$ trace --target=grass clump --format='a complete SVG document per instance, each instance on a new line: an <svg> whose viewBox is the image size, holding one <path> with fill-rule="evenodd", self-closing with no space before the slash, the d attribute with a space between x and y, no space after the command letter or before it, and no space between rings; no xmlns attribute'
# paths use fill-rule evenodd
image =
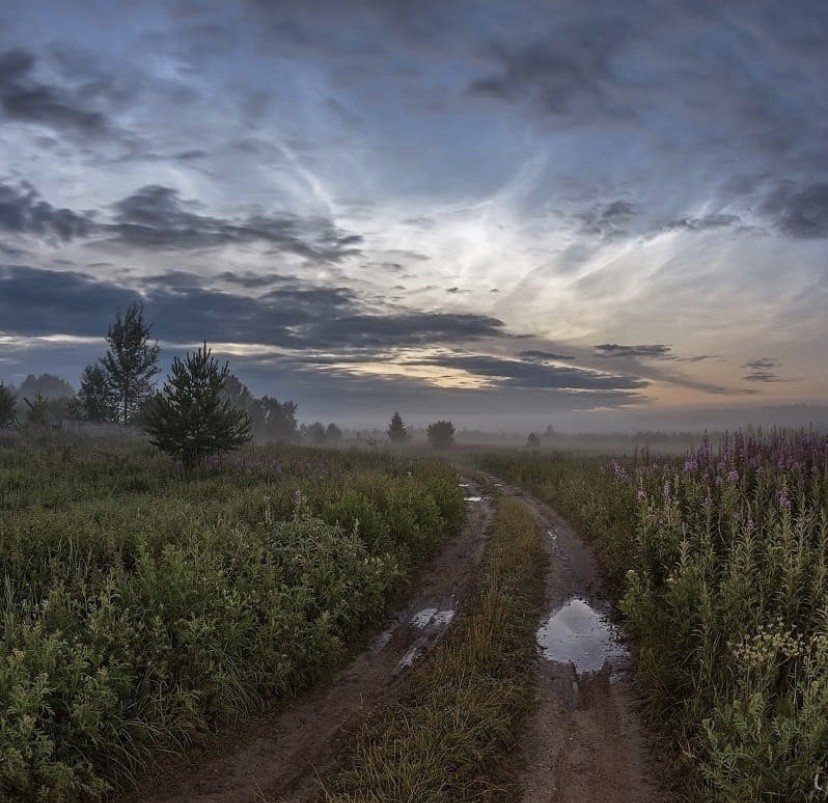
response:
<svg viewBox="0 0 828 803"><path fill-rule="evenodd" d="M514 498L501 499L469 607L413 678L410 690L390 710L363 732L339 774L328 782L327 799L337 801L447 801L508 799L517 794L513 753L523 717L532 701L532 676L528 669L535 652L534 631L542 603L545 556L538 525L530 510Z"/></svg>

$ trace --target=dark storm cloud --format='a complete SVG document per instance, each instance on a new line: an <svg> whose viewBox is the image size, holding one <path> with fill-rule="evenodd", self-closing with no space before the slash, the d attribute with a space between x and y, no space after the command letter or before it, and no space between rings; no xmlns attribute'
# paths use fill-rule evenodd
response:
<svg viewBox="0 0 828 803"><path fill-rule="evenodd" d="M439 356L419 363L461 369L478 376L490 378L511 386L520 387L578 390L631 390L645 388L649 383L645 380L635 376L609 374L572 367L549 366L537 363L483 355L470 355L466 356Z"/></svg>
<svg viewBox="0 0 828 803"><path fill-rule="evenodd" d="M593 118L612 117L628 117L633 111L624 100L611 65L612 59L621 45L631 38L630 25L622 19L605 15L585 16L577 21L573 20L557 29L555 38L550 37L527 45L509 46L499 43L492 45L489 55L494 67L492 72L472 82L470 94L512 101L528 96L542 112L557 116L585 113Z"/></svg>
<svg viewBox="0 0 828 803"><path fill-rule="evenodd" d="M219 341L268 345L292 349L353 349L432 345L504 335L502 321L482 315L417 312L378 314L365 312L359 298L348 288L319 287L298 282L253 298L201 287L190 274L177 272L146 283L143 298L149 317L155 322L154 335L173 342ZM98 281L83 273L40 270L25 266L0 266L0 319L5 333L27 335L67 334L81 336L99 336L115 310L125 308L137 293L110 283Z"/></svg>
<svg viewBox="0 0 828 803"><path fill-rule="evenodd" d="M671 347L661 344L635 345L623 345L612 343L608 343L595 346L593 351L600 356L609 357L631 357L636 358L640 357L664 359L673 359L672 351Z"/></svg>
<svg viewBox="0 0 828 803"><path fill-rule="evenodd" d="M102 113L86 108L85 103L75 93L55 85L40 82L32 76L36 63L35 55L27 50L18 49L0 53L0 107L5 117L12 120L42 124L58 131L69 131L86 135L102 133L107 127L106 118Z"/></svg>
<svg viewBox="0 0 828 803"><path fill-rule="evenodd" d="M190 210L193 205L182 200L177 190L162 185L147 185L114 204L115 222L105 228L120 242L136 247L165 250L207 249L232 244L262 242L272 245L279 251L291 253L316 262L335 262L360 253L361 236L343 233L331 220L319 217L304 218L287 214L280 216L254 215L238 220L202 215Z"/></svg>
<svg viewBox="0 0 828 803"><path fill-rule="evenodd" d="M804 239L828 238L828 182L817 182L804 186L797 186L787 182L774 190L763 204L762 211L771 217L777 229L787 236Z"/></svg>
<svg viewBox="0 0 828 803"><path fill-rule="evenodd" d="M16 187L0 183L0 230L17 234L28 234L65 241L89 235L93 223L86 217L65 208L56 208L41 198L36 190L29 184L24 182Z"/></svg>

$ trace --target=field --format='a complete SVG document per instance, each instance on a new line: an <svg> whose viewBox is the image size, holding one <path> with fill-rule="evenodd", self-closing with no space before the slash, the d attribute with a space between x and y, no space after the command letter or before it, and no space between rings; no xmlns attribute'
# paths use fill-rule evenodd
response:
<svg viewBox="0 0 828 803"><path fill-rule="evenodd" d="M176 750L209 731L219 721L282 703L304 688L326 677L352 653L367 625L375 621L441 539L459 529L464 505L452 470L414 460L348 452L252 449L186 475L139 443L51 441L39 443L9 441L0 446L0 566L3 622L0 673L0 798L55 800L85 799L129 784L160 748Z"/></svg>
<svg viewBox="0 0 828 803"><path fill-rule="evenodd" d="M828 438L811 434L772 434L762 437L735 435L715 449L705 444L680 459L641 455L629 460L554 455L490 455L479 460L482 468L527 488L567 516L594 546L620 603L624 628L633 641L638 679L652 714L684 761L686 789L703 800L809 799L828 774Z"/></svg>

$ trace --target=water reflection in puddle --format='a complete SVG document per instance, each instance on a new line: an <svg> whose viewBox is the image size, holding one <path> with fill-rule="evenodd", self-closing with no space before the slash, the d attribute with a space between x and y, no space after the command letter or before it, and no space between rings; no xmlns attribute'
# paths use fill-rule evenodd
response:
<svg viewBox="0 0 828 803"><path fill-rule="evenodd" d="M452 620L456 611L452 609L446 609L440 610L435 607L429 607L421 610L414 615L411 620L412 625L421 629L431 626L436 627L446 627Z"/></svg>
<svg viewBox="0 0 828 803"><path fill-rule="evenodd" d="M612 665L624 657L626 653L623 647L616 639L610 622L581 599L573 598L552 614L546 622L537 630L537 641L546 660L562 663L572 663L577 673L581 674L600 671L606 662Z"/></svg>
<svg viewBox="0 0 828 803"><path fill-rule="evenodd" d="M479 496L468 496L465 498L466 502L473 503L481 502L483 497Z"/></svg>

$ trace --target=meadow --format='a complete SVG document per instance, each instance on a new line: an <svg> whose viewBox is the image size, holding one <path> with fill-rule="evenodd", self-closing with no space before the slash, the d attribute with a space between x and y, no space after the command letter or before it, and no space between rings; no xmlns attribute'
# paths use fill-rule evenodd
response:
<svg viewBox="0 0 828 803"><path fill-rule="evenodd" d="M418 459L350 451L250 448L186 473L139 441L88 441L10 438L0 443L0 560L2 627L0 651L0 798L53 801L87 799L128 786L160 750L180 750L226 719L280 705L340 667L442 539L457 531L463 521L463 501L453 470Z"/></svg>
<svg viewBox="0 0 828 803"><path fill-rule="evenodd" d="M715 449L705 442L682 457L653 457L644 452L626 460L556 454L492 454L478 459L481 468L527 488L559 510L595 548L620 603L623 627L631 638L637 665L637 678L654 720L659 723L672 749L682 757L685 791L699 799L721 801L822 799L819 789L828 787L828 437L811 433L773 433L725 437Z"/></svg>

